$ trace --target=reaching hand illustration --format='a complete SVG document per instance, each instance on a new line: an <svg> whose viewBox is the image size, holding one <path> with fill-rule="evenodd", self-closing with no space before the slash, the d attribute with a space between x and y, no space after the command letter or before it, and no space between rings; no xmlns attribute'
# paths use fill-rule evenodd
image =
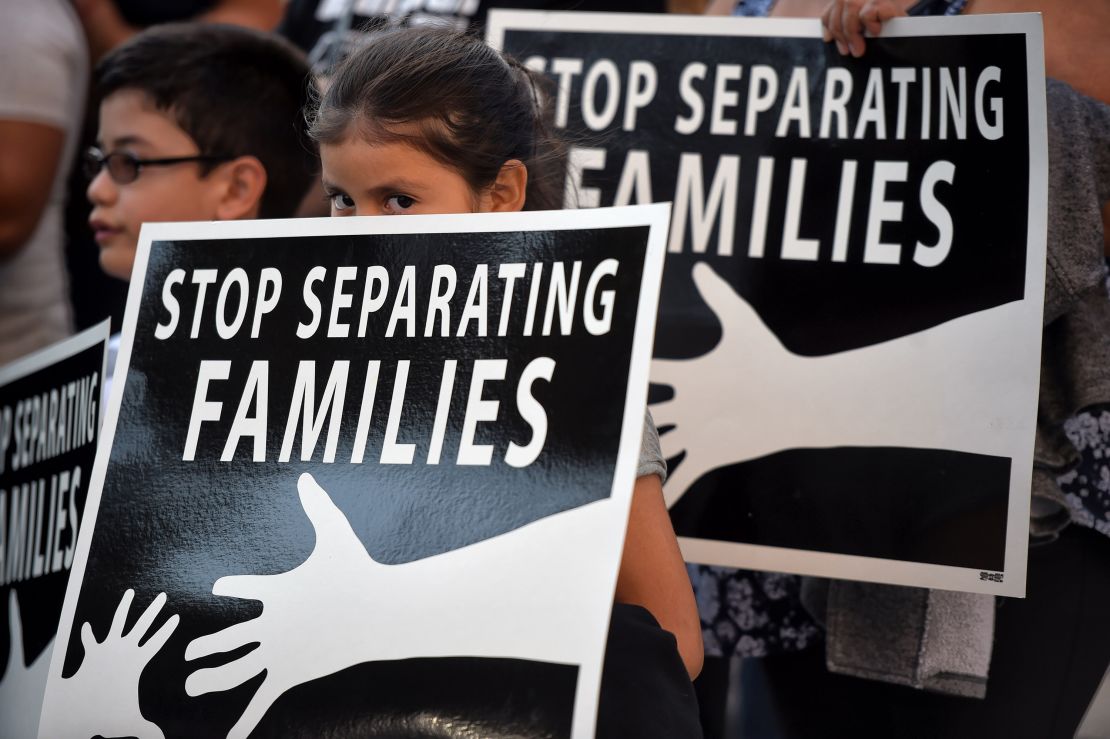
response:
<svg viewBox="0 0 1110 739"><path fill-rule="evenodd" d="M306 473L298 480L299 497L316 534L316 546L304 563L289 572L266 576L247 575L222 577L214 585L213 594L262 601L265 605L262 616L190 642L184 655L188 661L260 641L260 647L237 660L219 667L197 670L186 681L186 691L193 696L232 689L266 669L268 674L229 736L247 736L281 694L299 684L350 667L351 638L374 632L373 611L374 594L365 584L374 580L379 588L391 568L372 561L348 522L323 489Z"/></svg>
<svg viewBox="0 0 1110 739"><path fill-rule="evenodd" d="M1012 328L1023 320L1027 305L1013 303L961 317L915 334L870 346L820 357L805 357L789 352L763 322L750 304L708 265L702 262L693 267L695 286L723 328L720 342L707 354L688 360L652 360L651 381L673 387L675 396L652 407L657 426L675 426L660 437L665 458L686 453L663 487L667 504L672 506L701 476L717 468L791 448L843 446L897 446L923 448L951 448L1009 457L999 428L1021 428L1026 409L1013 402L1016 393L1035 382L1036 363L1030 363L1034 376L1022 378L1012 365L1028 353L1023 338Z"/></svg>
<svg viewBox="0 0 1110 739"><path fill-rule="evenodd" d="M8 614L10 643L8 663L0 681L0 735L14 739L37 737L39 714L48 676L53 640L46 646L31 665L26 665L23 641L21 609L16 591L12 587L8 601Z"/></svg>
<svg viewBox="0 0 1110 739"><path fill-rule="evenodd" d="M123 630L135 593L129 588L122 596L105 639L98 643L88 622L82 625L81 634L84 656L76 674L51 685L51 704L57 708L50 717L49 736L56 737L122 736L163 739L164 735L160 728L143 717L138 703L138 686L143 671L151 659L161 650L179 623L179 615L172 615L144 644L139 644L151 628L167 600L166 593L159 594L140 616L128 634L124 635Z"/></svg>
<svg viewBox="0 0 1110 739"><path fill-rule="evenodd" d="M298 685L368 661L451 655L503 656L571 663L583 657L551 643L551 630L577 627L565 604L589 573L580 576L554 555L535 562L534 580L544 586L505 599L504 579L519 570L529 551L554 552L570 538L603 536L609 509L593 504L549 517L491 539L403 565L386 565L373 561L343 514L311 475L305 472L297 481L300 500L317 537L314 549L300 566L277 575L241 575L219 578L213 588L213 594L263 601L262 615L194 640L186 647L185 660L193 660L259 643L259 647L224 665L196 670L186 679L186 692L192 696L229 690L266 671L265 679L227 736L247 737L282 693ZM445 604L449 604L453 624L445 626ZM475 568L486 569L483 578L472 578Z"/></svg>
<svg viewBox="0 0 1110 739"><path fill-rule="evenodd" d="M675 397L653 406L652 413L658 426L674 425L673 429L660 436L664 457L671 458L685 451L683 461L671 473L665 486L667 505L673 504L684 491L706 472L736 461L738 451L744 448L745 417L761 417L763 413L774 412L767 394L758 384L764 373L757 365L781 363L789 353L763 323L750 304L707 264L699 263L693 267L693 278L700 294L721 324L722 334L718 343L709 353L690 360L652 360L650 381L674 387Z"/></svg>

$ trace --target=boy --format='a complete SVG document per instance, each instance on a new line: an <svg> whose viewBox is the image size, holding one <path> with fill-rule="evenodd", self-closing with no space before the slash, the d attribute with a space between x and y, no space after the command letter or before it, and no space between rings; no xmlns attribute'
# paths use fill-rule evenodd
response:
<svg viewBox="0 0 1110 739"><path fill-rule="evenodd" d="M88 152L85 163L92 179L86 192L94 207L88 220L100 249L100 263L105 272L126 281L130 276L142 222L291 217L317 174L316 150L305 134L304 108L312 88L307 66L299 50L277 37L237 26L185 23L158 26L144 31L105 57L95 69L96 92L100 101L97 146Z"/></svg>

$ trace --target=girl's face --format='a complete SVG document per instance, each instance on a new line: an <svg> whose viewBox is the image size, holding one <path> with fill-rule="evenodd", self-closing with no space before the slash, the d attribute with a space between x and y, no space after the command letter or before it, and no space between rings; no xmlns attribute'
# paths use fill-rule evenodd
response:
<svg viewBox="0 0 1110 739"><path fill-rule="evenodd" d="M332 216L360 216L410 214L448 214L505 210L493 192L475 193L465 179L456 171L433 158L428 154L401 141L384 142L372 144L357 135L349 135L337 144L322 144L320 148L323 186L330 203Z"/></svg>

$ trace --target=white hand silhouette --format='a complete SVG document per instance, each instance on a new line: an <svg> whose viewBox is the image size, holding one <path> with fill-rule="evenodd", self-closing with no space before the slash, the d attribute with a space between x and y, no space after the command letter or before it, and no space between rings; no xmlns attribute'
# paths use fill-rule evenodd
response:
<svg viewBox="0 0 1110 739"><path fill-rule="evenodd" d="M304 563L284 574L225 576L214 584L213 594L263 601L261 616L196 639L186 647L185 658L193 660L258 642L258 648L225 665L197 670L186 680L186 692L192 696L233 689L266 669L266 677L227 737L247 737L278 698L293 687L364 662L430 656L501 656L580 664L589 652L587 645L578 653L550 635L581 628L592 620L588 609L567 608L570 598L593 574L558 555L572 538L602 537L613 525L604 501L557 514L485 541L414 562L388 566L372 560L345 517L311 475L304 472L297 481L300 500L316 534L316 545ZM535 568L521 593L516 584L523 568ZM474 578L475 567L484 570L482 577Z"/></svg>
<svg viewBox="0 0 1110 739"><path fill-rule="evenodd" d="M1038 367L1036 342L1014 330L1014 326L1040 326L1028 303L1016 302L965 316L915 334L858 349L820 357L803 357L787 350L748 303L706 263L693 266L694 283L722 326L721 340L709 353L690 360L652 360L651 381L674 387L674 397L652 407L657 426L675 426L660 437L665 458L687 452L663 488L668 506L673 505L701 476L717 468L791 448L815 448L839 446L886 446L952 449L999 456L1012 456L1014 434L1027 427L1035 400L1028 390L1036 387ZM1028 406L1019 401L1028 395Z"/></svg>
<svg viewBox="0 0 1110 739"><path fill-rule="evenodd" d="M21 612L16 590L12 588L9 595L8 612L10 643L8 663L0 683L0 736L12 739L32 738L37 736L39 715L48 676L53 640L44 649L31 665L26 665L23 641Z"/></svg>
<svg viewBox="0 0 1110 739"><path fill-rule="evenodd" d="M142 673L149 661L159 652L178 625L180 617L174 614L140 647L140 642L151 628L167 599L166 593L159 594L146 609L126 636L122 633L134 596L134 590L128 589L124 594L115 612L109 631L102 642L97 642L88 621L82 625L81 634L84 656L81 665L73 676L59 680L51 686L51 710L41 729L41 734L55 738L73 737L83 739L97 734L108 736L134 736L140 739L164 739L164 734L158 726L144 718L139 707L138 688Z"/></svg>

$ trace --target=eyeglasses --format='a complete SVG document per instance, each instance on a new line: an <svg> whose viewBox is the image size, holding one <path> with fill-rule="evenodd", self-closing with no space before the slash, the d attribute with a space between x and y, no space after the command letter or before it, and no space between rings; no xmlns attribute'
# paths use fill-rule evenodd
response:
<svg viewBox="0 0 1110 739"><path fill-rule="evenodd" d="M229 156L201 155L152 159L142 159L126 151L116 151L106 154L96 147L91 147L85 153L83 162L84 172L90 180L96 177L102 169L106 167L109 175L116 184L123 185L135 182L144 166L164 166L189 162L215 163L227 161L233 158Z"/></svg>

